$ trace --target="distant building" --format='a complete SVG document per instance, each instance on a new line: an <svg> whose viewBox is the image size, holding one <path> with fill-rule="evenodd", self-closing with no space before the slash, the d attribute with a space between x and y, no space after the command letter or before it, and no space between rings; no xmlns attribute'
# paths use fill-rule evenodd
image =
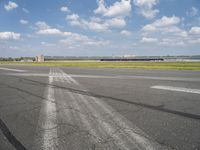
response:
<svg viewBox="0 0 200 150"><path fill-rule="evenodd" d="M33 62L33 60L31 59L24 59L19 62Z"/></svg>
<svg viewBox="0 0 200 150"><path fill-rule="evenodd" d="M38 55L37 57L36 55L35 61L38 62L44 62L44 56L42 55Z"/></svg>
<svg viewBox="0 0 200 150"><path fill-rule="evenodd" d="M137 56L133 55L129 55L127 54L122 57L127 58L133 58Z"/></svg>

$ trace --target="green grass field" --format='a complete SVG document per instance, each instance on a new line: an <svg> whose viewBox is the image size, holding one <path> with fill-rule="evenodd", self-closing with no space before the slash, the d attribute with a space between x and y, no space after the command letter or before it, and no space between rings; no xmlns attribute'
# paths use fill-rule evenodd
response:
<svg viewBox="0 0 200 150"><path fill-rule="evenodd" d="M9 64L26 65L45 66L58 66L71 67L90 68L133 68L152 69L156 69L175 70L200 70L200 62L107 62L89 61L49 61L38 63L40 62L11 62L1 61L0 64Z"/></svg>

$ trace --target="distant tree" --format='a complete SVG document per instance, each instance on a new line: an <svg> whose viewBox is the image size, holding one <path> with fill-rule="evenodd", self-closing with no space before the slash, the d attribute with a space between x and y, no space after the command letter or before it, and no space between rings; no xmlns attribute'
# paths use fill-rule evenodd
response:
<svg viewBox="0 0 200 150"><path fill-rule="evenodd" d="M15 61L19 61L19 58L15 58Z"/></svg>
<svg viewBox="0 0 200 150"><path fill-rule="evenodd" d="M25 58L21 57L19 59L20 61L24 59Z"/></svg>
<svg viewBox="0 0 200 150"><path fill-rule="evenodd" d="M13 58L10 57L6 60L9 61L13 61Z"/></svg>

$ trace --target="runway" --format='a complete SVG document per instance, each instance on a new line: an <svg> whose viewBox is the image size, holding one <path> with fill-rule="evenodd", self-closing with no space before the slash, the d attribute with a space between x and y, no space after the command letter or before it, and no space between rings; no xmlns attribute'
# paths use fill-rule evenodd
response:
<svg viewBox="0 0 200 150"><path fill-rule="evenodd" d="M47 67L15 65L0 65L0 149L5 150L19 149L42 150L64 150L68 149L75 150L95 149L110 150L158 150L162 149L193 150L200 149L200 75L200 71L182 71L160 70L126 69L93 69L54 67Z"/></svg>

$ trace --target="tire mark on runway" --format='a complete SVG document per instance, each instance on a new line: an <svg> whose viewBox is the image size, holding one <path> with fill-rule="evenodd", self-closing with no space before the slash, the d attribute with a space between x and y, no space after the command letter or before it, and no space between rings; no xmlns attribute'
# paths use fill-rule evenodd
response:
<svg viewBox="0 0 200 150"><path fill-rule="evenodd" d="M83 103L81 99L78 94L75 94L68 91L63 91L63 93L59 92L59 93L64 95L60 96L65 99L68 106L70 104L72 107L71 112L73 113L74 117L74 125L80 127L78 127L82 133L83 129L85 129L84 133L85 133L86 136L89 136L90 140L94 142L92 143L94 144L90 143L89 147L101 148L106 149L117 149L121 147L120 149L128 150L131 148L126 147L122 141L121 143L122 140L117 134L115 135L116 130L107 123L105 122L99 122L97 117L93 116L94 110L92 111L88 111L88 106ZM65 78L64 82L72 84L76 84L76 86L80 86L80 84L69 76L68 76L64 73L59 70L61 74L65 74L62 76ZM105 144L104 140L101 139L107 139L108 134L106 133L110 131L110 136L113 136L115 140L115 145L119 145L118 146L114 146L111 142L107 142L108 144ZM66 109L63 114L68 118L69 118L69 109ZM64 81L61 78L60 81ZM59 90L64 90L62 89L56 89ZM109 144L110 146L105 146ZM100 123L101 125L98 124Z"/></svg>
<svg viewBox="0 0 200 150"><path fill-rule="evenodd" d="M88 91L76 89L77 88L66 87L54 84L51 84L54 88L58 88L69 91L71 92L80 94L85 95L92 96L100 99L116 101L123 103L129 104L145 108L158 111L167 113L176 115L187 118L191 119L200 120L200 115L196 114L194 114L178 111L162 107L153 105L143 103L139 102L130 101L125 99L113 97L107 95L103 95L94 93ZM4 83L1 84L4 85L8 87L30 95L41 99L45 101L49 101L43 97L39 96L36 94L29 92L31 91L26 90L16 87L8 85ZM25 80L36 83L39 85L46 86L48 86L51 85L47 83L41 82L35 80L24 78L13 76L16 78L20 79Z"/></svg>
<svg viewBox="0 0 200 150"><path fill-rule="evenodd" d="M125 80L138 79L145 80L143 79L148 80L155 80L172 81L176 81L193 82L200 82L200 78L192 78L176 77L167 77L145 76L135 76L131 75L133 76L125 75L126 76L118 75L109 76L103 75L91 75L79 74L81 75L75 74L71 74L67 75L74 78L71 79L76 78L89 78L106 79L115 79L119 80L120 79ZM29 76L46 77L44 76L48 77L48 74L34 73L5 73L6 75L17 76Z"/></svg>
<svg viewBox="0 0 200 150"><path fill-rule="evenodd" d="M60 88L64 90L70 91L71 92L80 94L85 95L91 96L102 99L107 100L117 101L120 102L137 106L145 108L162 112L176 115L187 118L191 119L200 120L200 115L196 114L188 113L180 111L178 111L162 107L148 104L143 103L134 101L130 101L125 99L113 97L107 95L103 95L94 93L88 91L76 89L77 88L66 87L54 84L51 84L54 88ZM30 95L37 97L46 101L46 100L49 101L43 97L39 96L36 94L29 92L31 91L26 90L3 83L1 84L4 85L8 87ZM20 77L14 76L13 77L15 78L32 82L42 86L49 86L50 84L42 82L41 82L34 80Z"/></svg>
<svg viewBox="0 0 200 150"><path fill-rule="evenodd" d="M7 139L13 146L16 150L27 150L23 144L21 143L20 142L10 131L8 127L6 125L0 117L0 128L2 132Z"/></svg>
<svg viewBox="0 0 200 150"><path fill-rule="evenodd" d="M60 125L58 129L59 137L59 145L60 149L93 149L93 147L95 147L94 143L98 142L95 140L98 140L97 135L95 130L90 130L93 129L92 125L89 121L87 117L87 116L82 114L82 108L77 102L76 98L67 91L56 87L55 91L55 95L57 99L57 102L59 102L59 105L57 105L57 109L59 110L58 115L58 124ZM57 74L56 81L61 84L62 83L68 85L73 85L77 82L74 81L68 76L59 69L56 69Z"/></svg>
<svg viewBox="0 0 200 150"><path fill-rule="evenodd" d="M76 110L75 112L80 119L84 127L89 131L92 136L92 140L94 140L96 147L100 149L103 144L101 143L108 143L112 148L110 149L123 149L127 150L135 148L134 149L150 150L157 149L168 149L167 147L163 146L162 146L156 142L148 136L141 130L135 126L134 125L132 129L129 125L125 124L128 122L124 117L122 121L122 116L120 116L120 114L114 112L112 108L106 104L101 102L100 101L95 99L91 99L91 96L81 95L78 93L76 93L69 91L67 96L66 97L70 96L70 100L71 98L73 104L73 108L78 110L78 113ZM71 80L70 81L66 81L67 83L72 84L76 84L77 87L82 86L76 81L72 81L75 80L61 71L59 70L63 75L64 73L63 77L67 80ZM103 115L103 112L107 112L108 118ZM107 140L109 139L113 139L111 141ZM62 79L59 80L63 81Z"/></svg>
<svg viewBox="0 0 200 150"><path fill-rule="evenodd" d="M121 129L122 128L109 120L106 120L109 118L104 118L101 114L98 109L94 109L96 108L92 105L90 104L93 102L89 101L91 102L88 101L89 97L84 96L77 94L76 95L77 102L78 100L80 104L79 105L86 109L81 111L81 112L87 116L88 116L88 120L89 120L92 122L96 122L96 128L92 129L98 130L99 129L98 133L99 133L98 137L99 141L97 144L99 144L98 146L104 145L108 144L108 146L112 147L116 147L114 149L117 147L124 150L129 150L130 148L126 141L123 139L127 138L121 134L124 134L120 132ZM137 145L133 145L131 146L138 149ZM89 119L90 118L92 119ZM101 134L102 133L104 134Z"/></svg>
<svg viewBox="0 0 200 150"><path fill-rule="evenodd" d="M81 94L76 94L79 96L78 101L86 104L84 106L86 110L89 110L88 114L93 115L93 119L94 119L99 123L96 125L101 126L101 127L107 135L107 138L105 135L103 138L102 143L106 143L110 139L112 141L122 149L130 149L134 147L134 148L142 150L143 149L149 149L147 150L164 148L157 143L136 126L135 126L121 115L115 111L107 104L93 97L80 95ZM132 127L131 127L127 124L131 124Z"/></svg>

